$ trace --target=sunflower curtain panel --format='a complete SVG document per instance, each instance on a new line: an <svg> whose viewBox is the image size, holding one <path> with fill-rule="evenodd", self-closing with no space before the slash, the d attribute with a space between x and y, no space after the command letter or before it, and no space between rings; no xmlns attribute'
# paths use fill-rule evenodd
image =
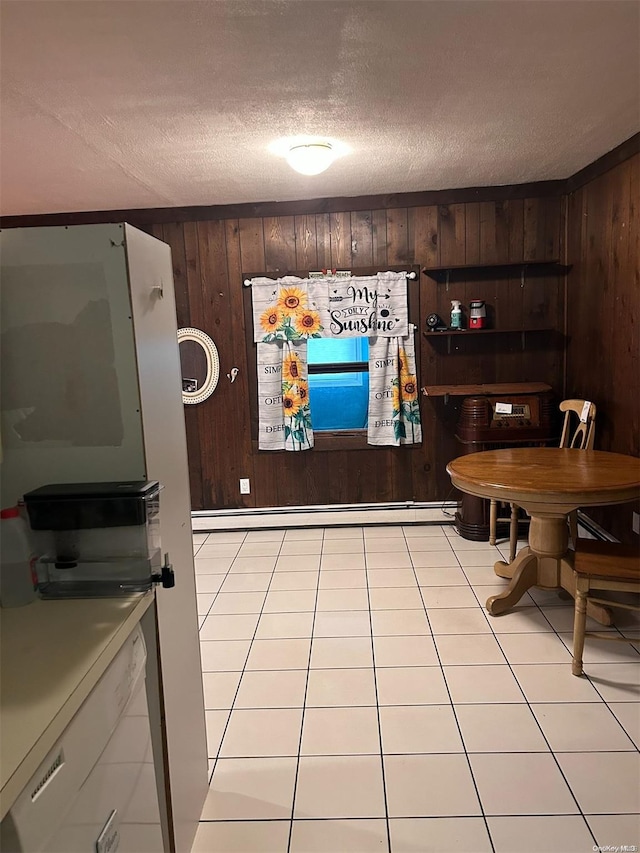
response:
<svg viewBox="0 0 640 853"><path fill-rule="evenodd" d="M368 443L375 445L392 445L420 443L422 439L420 422L413 336L407 313L406 273L383 272L373 276L359 277L302 279L290 276L279 279L255 278L251 280L254 329L254 341L257 345L259 432L259 449L298 451L313 448L312 413L310 409L306 350L308 338L341 338L366 336L369 340L369 398Z"/></svg>

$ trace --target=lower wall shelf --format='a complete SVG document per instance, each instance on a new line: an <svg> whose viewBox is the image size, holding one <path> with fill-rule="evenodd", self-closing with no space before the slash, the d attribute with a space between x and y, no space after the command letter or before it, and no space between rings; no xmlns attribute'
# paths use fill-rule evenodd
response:
<svg viewBox="0 0 640 853"><path fill-rule="evenodd" d="M529 382L527 383L510 383L476 384L442 385L426 386L421 389L423 394L428 397L469 396L491 396L513 394L530 394L547 392L552 390L551 386L545 383L537 382Z"/></svg>

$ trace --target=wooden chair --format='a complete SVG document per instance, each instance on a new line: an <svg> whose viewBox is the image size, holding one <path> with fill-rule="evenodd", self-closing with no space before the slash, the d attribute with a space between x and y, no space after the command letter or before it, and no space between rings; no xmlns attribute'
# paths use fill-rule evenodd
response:
<svg viewBox="0 0 640 853"><path fill-rule="evenodd" d="M580 419L587 401L576 399L568 399L559 404L559 410L565 414L559 447L589 450L594 448L596 407L594 403L589 402L585 420ZM514 561L516 554L518 530L519 506L510 503L510 533L509 538L510 546L509 563ZM490 503L490 530L489 541L492 546L496 544L497 525L498 521L497 512L498 500L492 499ZM577 510L569 515L570 534L575 545L577 538Z"/></svg>
<svg viewBox="0 0 640 853"><path fill-rule="evenodd" d="M584 672L582 659L585 637L609 641L633 643L639 641L640 637L628 638L619 636L614 633L597 633L585 632L587 602L599 603L609 607L640 611L640 605L593 597L591 591L640 592L640 549L636 546L630 546L614 543L591 540L577 540L574 562L574 573L576 585L574 620L572 673L578 677Z"/></svg>

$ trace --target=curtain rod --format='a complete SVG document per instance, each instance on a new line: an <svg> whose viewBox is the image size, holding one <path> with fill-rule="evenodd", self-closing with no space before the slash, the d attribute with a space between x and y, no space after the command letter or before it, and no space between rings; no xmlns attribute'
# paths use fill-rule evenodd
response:
<svg viewBox="0 0 640 853"><path fill-rule="evenodd" d="M410 271L406 276L407 279L412 280L416 280L418 277L416 271ZM252 283L252 279L244 279L243 283L245 287L250 287ZM367 275L363 277L368 277ZM331 276L326 276L329 277Z"/></svg>

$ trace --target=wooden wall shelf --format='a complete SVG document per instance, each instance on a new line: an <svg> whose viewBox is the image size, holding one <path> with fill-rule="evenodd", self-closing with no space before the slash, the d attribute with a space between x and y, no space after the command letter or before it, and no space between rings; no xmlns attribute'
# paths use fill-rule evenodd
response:
<svg viewBox="0 0 640 853"><path fill-rule="evenodd" d="M469 396L475 395L484 396L490 396L514 394L531 394L547 392L552 390L551 386L545 383L535 382L525 383L505 383L483 384L462 384L425 386L421 389L423 394L428 397Z"/></svg>
<svg viewBox="0 0 640 853"><path fill-rule="evenodd" d="M518 334L534 332L550 332L554 330L550 327L542 328L528 328L509 329L467 329L463 330L457 329L449 329L444 331L422 332L427 339L453 337L469 338L484 334Z"/></svg>
<svg viewBox="0 0 640 853"><path fill-rule="evenodd" d="M555 330L551 328L522 328L518 329L474 329L468 330L451 329L444 331L423 332L423 336L433 344L437 338L445 339L447 343L447 355L451 354L451 344L454 339L458 339L467 341L481 335L494 334L499 334L503 335L512 334L519 334L521 337L521 347L524 352L526 345L526 335L533 333L549 333Z"/></svg>
<svg viewBox="0 0 640 853"><path fill-rule="evenodd" d="M501 278L520 278L522 285L527 276L564 275L571 269L571 265L562 265L559 260L539 261L532 260L517 262L489 264L456 265L424 268L422 273L440 283L447 284L451 282L490 280Z"/></svg>

